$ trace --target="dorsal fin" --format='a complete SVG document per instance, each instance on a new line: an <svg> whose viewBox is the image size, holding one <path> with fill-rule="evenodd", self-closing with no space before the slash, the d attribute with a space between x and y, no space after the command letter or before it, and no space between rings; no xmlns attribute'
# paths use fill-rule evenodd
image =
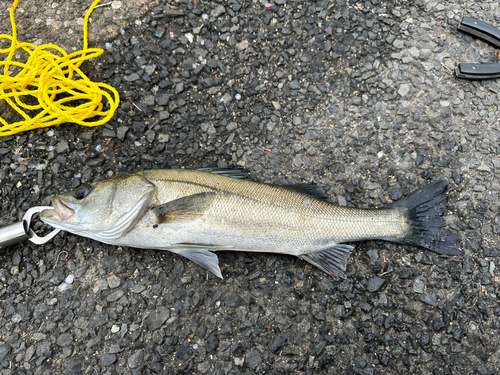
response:
<svg viewBox="0 0 500 375"><path fill-rule="evenodd" d="M315 183L299 183L297 184L274 185L293 191L303 194L308 195L318 200L321 200L329 203L333 203L331 197L326 193L324 189ZM253 180L248 172L243 169L239 168L229 168L208 167L204 168L197 168L198 171L205 172L232 178L241 179L246 179Z"/></svg>
<svg viewBox="0 0 500 375"><path fill-rule="evenodd" d="M228 168L209 167L205 167L207 168L197 168L196 170L203 172L205 172L232 178L241 179L250 179L250 175L242 169L240 168L234 168L226 167Z"/></svg>
<svg viewBox="0 0 500 375"><path fill-rule="evenodd" d="M315 199L324 201L330 203L334 203L330 197L323 188L318 185L314 183L301 183L299 184L276 185L289 190L291 190L299 193L308 195L314 197Z"/></svg>

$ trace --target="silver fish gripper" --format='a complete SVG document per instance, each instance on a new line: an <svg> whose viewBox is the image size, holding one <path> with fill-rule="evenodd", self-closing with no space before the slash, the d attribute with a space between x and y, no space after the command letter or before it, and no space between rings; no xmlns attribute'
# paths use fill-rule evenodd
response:
<svg viewBox="0 0 500 375"><path fill-rule="evenodd" d="M43 237L38 236L31 228L31 221L34 215L48 209L53 209L53 207L47 206L36 206L38 207L33 207L27 210L22 221L5 226L0 228L0 248L23 242L27 240L39 245L44 244L49 241L59 233L61 229L55 229L51 232Z"/></svg>

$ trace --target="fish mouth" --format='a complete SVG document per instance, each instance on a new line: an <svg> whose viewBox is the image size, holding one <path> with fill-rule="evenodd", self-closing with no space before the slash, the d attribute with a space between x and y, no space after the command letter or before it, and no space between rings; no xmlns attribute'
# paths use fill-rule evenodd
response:
<svg viewBox="0 0 500 375"><path fill-rule="evenodd" d="M77 206L71 203L67 202L66 202L57 197L52 197L51 201L54 208L53 210L55 214L59 217L60 221L65 221L71 218L75 215Z"/></svg>

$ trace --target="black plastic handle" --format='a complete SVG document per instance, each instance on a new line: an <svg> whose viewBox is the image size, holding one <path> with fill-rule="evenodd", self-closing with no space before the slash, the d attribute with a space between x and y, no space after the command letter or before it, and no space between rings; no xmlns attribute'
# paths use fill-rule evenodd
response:
<svg viewBox="0 0 500 375"><path fill-rule="evenodd" d="M457 67L455 73L457 78L461 78L479 80L487 79L500 78L500 64L480 64L460 63Z"/></svg>
<svg viewBox="0 0 500 375"><path fill-rule="evenodd" d="M500 30L496 28L491 25L479 20L472 18L464 16L459 24L457 28L462 31L468 33L484 40L490 43L499 48L500 48Z"/></svg>

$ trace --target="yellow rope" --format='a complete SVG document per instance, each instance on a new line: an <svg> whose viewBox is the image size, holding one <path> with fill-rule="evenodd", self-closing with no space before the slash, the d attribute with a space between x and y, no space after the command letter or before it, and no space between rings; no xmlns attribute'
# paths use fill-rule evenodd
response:
<svg viewBox="0 0 500 375"><path fill-rule="evenodd" d="M0 62L0 102L4 100L23 117L24 121L9 123L0 116L0 136L5 136L40 127L46 127L63 123L70 122L86 126L95 126L104 124L111 119L119 104L119 96L117 91L107 84L92 82L79 68L84 61L100 56L104 50L96 48L88 48L88 21L91 13L100 0L94 0L85 17L83 29L83 50L68 54L57 45L45 44L37 47L33 44L18 41L14 15L14 11L19 3L15 0L10 10L10 18L12 26L12 36L0 34L0 43L4 38L11 41L10 48L0 49L0 53L8 54L6 60ZM13 61L16 50L23 50L30 55L26 63ZM13 76L9 75L9 70L18 72ZM104 109L107 100L110 109ZM97 120L89 121L96 117L102 117ZM59 54L54 54L51 50Z"/></svg>

